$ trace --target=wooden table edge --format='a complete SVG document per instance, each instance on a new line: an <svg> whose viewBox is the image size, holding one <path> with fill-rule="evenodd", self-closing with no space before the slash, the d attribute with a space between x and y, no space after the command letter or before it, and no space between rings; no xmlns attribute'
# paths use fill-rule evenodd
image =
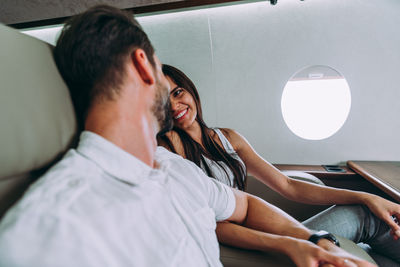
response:
<svg viewBox="0 0 400 267"><path fill-rule="evenodd" d="M393 188L393 187L386 183L380 180L379 178L372 175L368 173L366 173L362 167L358 166L356 162L352 161L347 161L347 163L348 167L376 186L387 194L391 196L393 198L398 202L400 202L400 193Z"/></svg>

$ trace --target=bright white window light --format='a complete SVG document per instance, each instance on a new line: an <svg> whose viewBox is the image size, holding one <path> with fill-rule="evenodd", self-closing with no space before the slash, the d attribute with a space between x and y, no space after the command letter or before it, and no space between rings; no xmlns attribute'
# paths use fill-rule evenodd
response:
<svg viewBox="0 0 400 267"><path fill-rule="evenodd" d="M34 28L21 30L22 33L29 35L46 42L50 44L55 45L59 35L62 29L63 25L54 25L52 26L42 27L38 28Z"/></svg>
<svg viewBox="0 0 400 267"><path fill-rule="evenodd" d="M348 84L343 76L333 69L325 66L313 66L296 73L288 82L283 91L281 102L281 107L284 120L291 131L300 137L309 140L321 140L329 137L336 133L344 124L348 116L351 105L351 96Z"/></svg>

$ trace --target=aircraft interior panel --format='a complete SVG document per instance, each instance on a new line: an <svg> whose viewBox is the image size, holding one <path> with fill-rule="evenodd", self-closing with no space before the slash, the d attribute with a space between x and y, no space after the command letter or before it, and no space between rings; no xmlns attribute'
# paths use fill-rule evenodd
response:
<svg viewBox="0 0 400 267"><path fill-rule="evenodd" d="M152 0L148 1L133 1L140 12L136 17L149 37L161 62L179 68L195 83L200 95L204 119L208 126L232 128L244 136L258 153L286 175L294 179L322 185L370 192L396 202L400 202L400 191L393 186L379 187L370 168L375 164L366 161L386 161L378 169L397 183L400 169L400 143L397 138L400 132L399 105L400 36L398 32L400 4L399 0L304 0L279 0L275 6L270 4L277 1L205 1L207 6L197 1ZM52 52L63 25L61 20L73 14L75 9L92 1L75 2L73 7L47 23L45 11L36 11L46 25L26 27L20 25L30 25L30 21L2 23L1 14L12 1L7 0L0 10L0 34L6 41L0 39L0 76L3 83L0 93L1 108L0 121L3 126L0 130L2 151L0 155L0 220L6 211L40 175L68 149L76 144L77 130L76 118L66 85L57 71ZM310 218L330 205L312 205L295 202L276 192L252 176L244 172L243 177L247 191L279 207L300 221ZM271 266L294 266L285 256L237 249L221 245L221 259L225 266L260 266L261 262ZM344 247L372 264L376 260L350 240L342 239ZM113 1L125 9L130 1ZM150 12L145 11L152 5L159 5ZM325 133L313 135L313 130ZM303 135L305 127L310 135ZM321 85L329 85L329 91Z"/></svg>
<svg viewBox="0 0 400 267"><path fill-rule="evenodd" d="M230 127L243 134L262 156L274 163L309 164L338 164L350 159L367 160L398 160L400 145L396 135L400 130L400 121L396 118L400 112L397 72L400 67L400 38L395 27L400 21L396 11L400 6L399 1L362 1L329 0L325 1L283 1L274 6L262 1L227 6L173 11L159 14L142 15L138 19L149 35L162 62L180 67L193 79L200 92L206 122L211 126ZM350 112L342 127L330 137L320 140L307 140L296 135L287 126L282 116L281 103L284 86L297 71L315 65L323 65L334 69L343 75L350 87L351 101ZM56 30L46 37L50 42L55 40Z"/></svg>

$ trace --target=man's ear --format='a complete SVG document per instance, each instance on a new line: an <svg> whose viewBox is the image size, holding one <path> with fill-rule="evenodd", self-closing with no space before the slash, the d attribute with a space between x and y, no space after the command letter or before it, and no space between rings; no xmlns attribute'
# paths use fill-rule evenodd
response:
<svg viewBox="0 0 400 267"><path fill-rule="evenodd" d="M150 85L154 84L155 82L155 75L153 66L149 60L144 50L142 49L137 49L131 53L131 59L139 75L143 81L144 82Z"/></svg>

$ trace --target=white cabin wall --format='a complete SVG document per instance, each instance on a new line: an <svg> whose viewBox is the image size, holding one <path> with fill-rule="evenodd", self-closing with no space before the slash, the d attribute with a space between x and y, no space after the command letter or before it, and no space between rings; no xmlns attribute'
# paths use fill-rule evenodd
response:
<svg viewBox="0 0 400 267"><path fill-rule="evenodd" d="M296 0L285 0L272 7L268 2L260 2L162 15L145 17L139 19L153 42L162 61L180 68L194 81L200 92L206 121L210 126L227 127L235 129L246 137L260 155L274 163L311 164L334 164L352 159L365 160L400 160L400 121L398 117L400 113L400 89L398 83L400 64L400 34L396 25L400 25L400 0L327 0L323 1L309 0L303 2ZM347 80L352 94L352 107L348 118L343 127L331 137L320 141L309 141L296 136L288 128L283 119L280 106L282 92L286 82L297 70L310 65L327 65L341 72Z"/></svg>
<svg viewBox="0 0 400 267"><path fill-rule="evenodd" d="M244 135L261 156L273 163L309 164L334 164L352 159L363 160L400 160L400 122L398 118L400 113L400 89L398 83L400 68L400 36L398 28L400 24L400 0L304 0L279 0L277 6L271 6L267 1L205 9L184 11L139 17L138 19L151 39L162 62L176 66L184 71L196 84L202 100L204 117L209 126L228 127L236 130ZM304 140L292 133L284 122L280 106L283 89L288 79L301 68L312 65L327 65L341 72L347 80L351 90L352 104L348 119L338 132L326 140L314 141ZM53 40L53 32L44 39Z"/></svg>
<svg viewBox="0 0 400 267"><path fill-rule="evenodd" d="M163 63L172 65L182 70L194 83L198 87L206 122L216 126L217 121L216 104L216 97L217 93L215 83L215 76L213 68L213 54L211 42L209 22L209 15L207 10L196 10L190 11L153 16L139 17L138 19L151 40L157 55Z"/></svg>

